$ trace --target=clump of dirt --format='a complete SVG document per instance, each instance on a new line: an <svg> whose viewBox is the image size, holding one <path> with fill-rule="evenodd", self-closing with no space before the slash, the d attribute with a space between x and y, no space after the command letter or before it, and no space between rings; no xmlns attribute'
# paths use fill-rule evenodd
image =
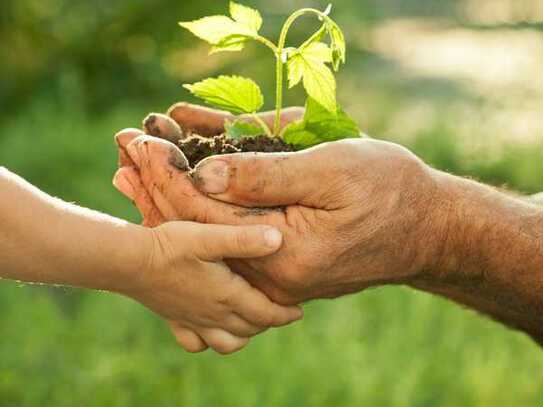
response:
<svg viewBox="0 0 543 407"><path fill-rule="evenodd" d="M227 138L224 134L212 137L203 137L196 135L192 135L178 141L178 145L188 160L190 167L194 168L198 163L209 156L242 152L264 152L268 153L277 152L289 152L294 151L292 147L279 138L272 138L264 135L255 137L248 137L237 139L233 139Z"/></svg>
<svg viewBox="0 0 543 407"><path fill-rule="evenodd" d="M183 121L188 122L190 118L187 113L185 104L178 104L171 108L167 115L156 113L149 114L143 122L143 129L147 134L167 140L179 146L189 162L191 168L201 161L209 156L242 152L263 152L267 153L278 152L290 152L295 150L281 139L264 135L253 137L244 137L237 139L228 138L224 133L217 136L224 124L224 118L220 115L213 120L204 121L196 126L192 123L188 128L181 128L179 122ZM205 115L213 117L214 113L210 111L205 111ZM195 111L191 111L193 116Z"/></svg>

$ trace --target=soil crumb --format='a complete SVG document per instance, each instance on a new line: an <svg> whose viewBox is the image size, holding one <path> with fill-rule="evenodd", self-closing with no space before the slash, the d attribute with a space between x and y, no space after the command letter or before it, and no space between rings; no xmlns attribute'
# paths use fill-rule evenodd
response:
<svg viewBox="0 0 543 407"><path fill-rule="evenodd" d="M201 161L209 156L242 152L264 152L268 153L277 152L289 152L294 151L292 147L279 138L271 138L265 135L249 138L249 137L238 139L229 139L224 134L213 137L202 137L197 135L193 135L178 141L178 145L189 161L190 168L193 168Z"/></svg>

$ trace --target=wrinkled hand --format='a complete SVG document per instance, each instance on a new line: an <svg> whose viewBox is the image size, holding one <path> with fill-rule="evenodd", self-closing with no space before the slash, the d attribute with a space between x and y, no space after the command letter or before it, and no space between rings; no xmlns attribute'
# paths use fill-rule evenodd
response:
<svg viewBox="0 0 543 407"><path fill-rule="evenodd" d="M407 150L394 144L368 139L348 140L325 144L297 153L271 154L239 154L211 157L200 163L190 175L186 170L186 161L177 147L170 143L131 130L117 134L122 164L130 164L119 170L116 177L126 177L133 184L143 185L145 190L135 202L148 220L157 218L194 220L198 222L235 225L264 224L275 226L284 234L284 244L280 251L262 259L232 260L227 263L237 272L278 302L292 304L314 298L335 297L380 284L408 283L434 267L433 263L438 256L443 234L441 216L434 202L437 194L433 171ZM184 106L191 121L188 126L196 127L194 121L205 120L206 114L191 106Z"/></svg>

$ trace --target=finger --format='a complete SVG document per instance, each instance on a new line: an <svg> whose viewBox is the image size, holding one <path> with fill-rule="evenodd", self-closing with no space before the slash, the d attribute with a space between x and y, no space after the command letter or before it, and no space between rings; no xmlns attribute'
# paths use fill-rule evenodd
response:
<svg viewBox="0 0 543 407"><path fill-rule="evenodd" d="M233 313L224 320L224 328L236 336L241 337L249 338L263 332L267 330L267 327L257 326L249 322L236 313Z"/></svg>
<svg viewBox="0 0 543 407"><path fill-rule="evenodd" d="M113 179L113 185L122 193L134 202L143 217L143 225L149 227L155 227L165 222L165 219L162 214L155 205L151 197L144 188L138 173L134 167L123 167L118 170Z"/></svg>
<svg viewBox="0 0 543 407"><path fill-rule="evenodd" d="M168 143L155 138L141 137L133 141L127 149L136 163L141 165L139 171L143 187L149 194L158 209L167 220L177 220L192 221L205 224L209 223L227 225L267 225L274 226L283 232L288 240L291 226L303 221L291 215L287 223L287 216L289 212L275 209L248 209L221 202L207 197L197 190L186 172L171 164L179 159L169 155L183 155L178 149L171 149ZM235 270L258 287L268 287L273 286L272 281L267 275L250 266L247 262L228 260ZM289 299L284 297L280 289L275 293L269 293L273 298L282 303L293 303ZM136 204L142 195L136 194ZM268 262L267 257L258 261ZM146 146L142 142L147 139L149 140Z"/></svg>
<svg viewBox="0 0 543 407"><path fill-rule="evenodd" d="M198 258L207 261L219 261L224 259L241 258L257 258L272 254L278 250L282 243L282 235L280 231L275 228L268 226L261 226L257 225L253 226L237 226L202 224L194 224L194 230L192 241L192 249Z"/></svg>
<svg viewBox="0 0 543 407"><path fill-rule="evenodd" d="M177 122L182 129L186 131L191 132L207 137L218 135L224 132L224 125L226 120L234 120L235 116L228 112L210 109L202 106L185 103L177 103L168 110L168 114L173 120ZM303 107L292 107L283 110L281 114L281 128L294 121L301 119L305 111ZM275 119L275 111L258 114L270 128L273 128ZM240 117L253 121L254 119L250 116L245 115Z"/></svg>
<svg viewBox="0 0 543 407"><path fill-rule="evenodd" d="M257 326L264 327L277 327L287 325L303 318L303 309L298 306L282 306L273 302L265 295L260 291L250 286L250 289L240 290L240 295L234 298L232 305L238 314L247 321Z"/></svg>
<svg viewBox="0 0 543 407"><path fill-rule="evenodd" d="M136 129L124 129L116 134L114 138L116 143L118 147L119 154L118 163L119 167L126 166L133 166L134 164L129 156L126 151L126 146L133 140L144 133L140 130Z"/></svg>
<svg viewBox="0 0 543 407"><path fill-rule="evenodd" d="M138 170L140 177L140 181L156 206L165 218L169 220L174 220L178 219L187 220L197 220L190 217L178 217L177 206L172 205L173 200L168 200L163 191L167 194L169 186L176 175L181 177L188 181L187 172L189 169L187 159L178 148L170 142L149 136L140 136L130 142L126 147L126 151ZM190 192L185 190L178 190L183 194L181 202L186 201L190 201L193 195L199 195L194 189Z"/></svg>
<svg viewBox="0 0 543 407"><path fill-rule="evenodd" d="M306 110L302 107L290 107L282 110L280 120L280 129L282 129L289 124L295 121L301 120ZM259 113L259 116L270 129L274 128L276 113L275 111L271 111L267 112ZM254 120L251 115L243 115L242 118L255 122L257 124Z"/></svg>
<svg viewBox="0 0 543 407"><path fill-rule="evenodd" d="M167 220L187 220L202 223L211 223L228 225L251 224L283 224L285 213L275 210L259 210L245 209L208 198L195 188L192 179L187 172L186 159L178 148L172 144L162 140L148 136L140 136L134 140L127 146L126 150L138 169L142 183L157 207Z"/></svg>
<svg viewBox="0 0 543 407"><path fill-rule="evenodd" d="M173 119L185 132L195 133L202 136L207 137L218 135L224 132L224 125L226 120L233 120L234 117L231 113L212 109L201 106L184 103L177 103L168 110L167 115Z"/></svg>
<svg viewBox="0 0 543 407"><path fill-rule="evenodd" d="M323 188L334 182L332 170L336 164L325 166L330 162L334 163L334 157L327 157L321 153L322 148L317 148L293 153L269 154L265 153L249 154L240 153L220 156L210 157L199 163L194 170L193 175L197 187L203 192L221 201L249 207L255 206L260 207L296 204L301 204L315 207L320 204Z"/></svg>
<svg viewBox="0 0 543 407"><path fill-rule="evenodd" d="M161 138L176 144L184 138L184 134L178 124L170 117L162 114L155 113L151 113L143 120L143 128L146 134Z"/></svg>
<svg viewBox="0 0 543 407"><path fill-rule="evenodd" d="M209 348L208 346L199 335L192 330L185 327L176 322L170 320L169 324L172 332L176 340L180 346L184 348L187 352L194 353L201 352Z"/></svg>
<svg viewBox="0 0 543 407"><path fill-rule="evenodd" d="M249 338L244 338L238 337L224 330L216 328L203 328L198 332L202 339L212 348L217 352L224 355L233 353L245 347L249 342Z"/></svg>

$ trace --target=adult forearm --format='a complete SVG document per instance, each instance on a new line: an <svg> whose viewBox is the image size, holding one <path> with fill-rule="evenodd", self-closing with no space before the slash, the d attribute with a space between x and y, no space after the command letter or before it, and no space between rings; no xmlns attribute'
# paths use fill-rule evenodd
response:
<svg viewBox="0 0 543 407"><path fill-rule="evenodd" d="M100 289L115 289L131 267L138 267L137 260L128 255L138 250L128 250L128 246L141 247L146 236L138 231L138 227L123 221L76 206L51 197L29 184L19 177L2 168L0 172L0 277L22 281L69 285Z"/></svg>
<svg viewBox="0 0 543 407"><path fill-rule="evenodd" d="M445 236L440 258L433 271L415 283L416 287L447 297L491 316L510 326L524 330L539 342L543 341L543 210L536 206L475 182L448 175L440 174L440 182L443 192L438 212L446 224Z"/></svg>

